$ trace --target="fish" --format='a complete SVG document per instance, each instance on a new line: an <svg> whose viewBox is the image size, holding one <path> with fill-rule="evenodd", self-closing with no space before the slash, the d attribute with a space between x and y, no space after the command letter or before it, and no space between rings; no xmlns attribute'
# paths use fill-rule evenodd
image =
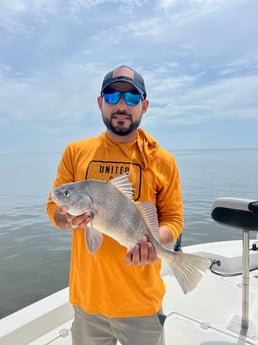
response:
<svg viewBox="0 0 258 345"><path fill-rule="evenodd" d="M146 236L153 246L158 257L167 263L185 294L193 290L198 284L202 277L204 272L211 266L211 259L203 256L188 253L178 252L169 249L162 245L159 240L159 229L157 209L151 201L137 202L133 200L134 189L132 184L129 180L129 173L125 173L106 181L92 179L67 183L55 188L51 192L51 196L54 202L60 206L67 206L69 214L76 216L86 212L90 212L91 219L86 228L85 235L85 239L88 250L94 254L102 244L103 234L109 236L130 250L139 240L142 236Z"/></svg>

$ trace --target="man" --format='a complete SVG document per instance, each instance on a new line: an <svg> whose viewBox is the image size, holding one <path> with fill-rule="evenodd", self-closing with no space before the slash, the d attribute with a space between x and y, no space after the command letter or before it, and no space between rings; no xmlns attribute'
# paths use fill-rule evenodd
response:
<svg viewBox="0 0 258 345"><path fill-rule="evenodd" d="M88 213L75 217L67 213L66 207L58 207L49 197L47 211L52 225L62 229L73 229L70 275L70 302L74 305L75 317L72 329L73 345L107 345L116 344L117 340L123 345L165 345L163 326L165 317L162 313L162 301L165 291L163 282L160 276L160 262L151 243L144 235L135 246L128 250L110 237L104 235L103 243L94 255L87 250L84 238L85 228L90 219ZM68 145L64 152L58 168L57 175L53 187L70 182L88 179L106 180L126 172L130 172L130 179L134 186L134 201L150 201L157 206L161 244L167 245L173 242L180 235L183 225L183 211L179 175L175 160L171 154L159 146L155 140L139 127L143 114L147 111L149 102L146 98L146 89L142 76L130 67L120 66L107 74L103 81L100 95L97 100L107 130L95 137L74 142Z"/></svg>

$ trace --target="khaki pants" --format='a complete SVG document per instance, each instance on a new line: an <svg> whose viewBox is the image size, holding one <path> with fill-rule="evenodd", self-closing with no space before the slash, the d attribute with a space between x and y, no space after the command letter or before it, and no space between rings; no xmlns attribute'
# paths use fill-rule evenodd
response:
<svg viewBox="0 0 258 345"><path fill-rule="evenodd" d="M118 318L108 318L99 314L88 314L78 307L74 307L74 322L72 326L72 345L116 345L118 340L123 345L141 345L145 344L152 345L165 345L163 325L166 317L161 313L155 314L150 316L142 317Z"/></svg>

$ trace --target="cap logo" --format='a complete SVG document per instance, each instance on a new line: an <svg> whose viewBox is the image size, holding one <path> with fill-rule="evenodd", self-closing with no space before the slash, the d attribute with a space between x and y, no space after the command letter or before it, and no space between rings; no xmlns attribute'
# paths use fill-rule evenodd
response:
<svg viewBox="0 0 258 345"><path fill-rule="evenodd" d="M126 77L130 79L134 80L134 72L131 70L125 67L120 67L122 68L119 68L113 71L112 78Z"/></svg>

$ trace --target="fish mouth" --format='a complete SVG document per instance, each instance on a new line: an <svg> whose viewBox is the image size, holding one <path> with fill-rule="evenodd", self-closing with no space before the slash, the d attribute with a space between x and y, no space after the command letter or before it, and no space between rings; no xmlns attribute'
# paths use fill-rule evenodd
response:
<svg viewBox="0 0 258 345"><path fill-rule="evenodd" d="M52 200L56 202L55 195L54 191L51 191L50 195Z"/></svg>
<svg viewBox="0 0 258 345"><path fill-rule="evenodd" d="M58 201L58 196L55 190L52 190L50 194L53 201L59 206L61 206L59 200Z"/></svg>
<svg viewBox="0 0 258 345"><path fill-rule="evenodd" d="M50 195L51 195L52 200L60 207L66 207L69 211L69 206L65 204L60 200L59 200L58 196L59 192L58 194L55 190L53 190Z"/></svg>

